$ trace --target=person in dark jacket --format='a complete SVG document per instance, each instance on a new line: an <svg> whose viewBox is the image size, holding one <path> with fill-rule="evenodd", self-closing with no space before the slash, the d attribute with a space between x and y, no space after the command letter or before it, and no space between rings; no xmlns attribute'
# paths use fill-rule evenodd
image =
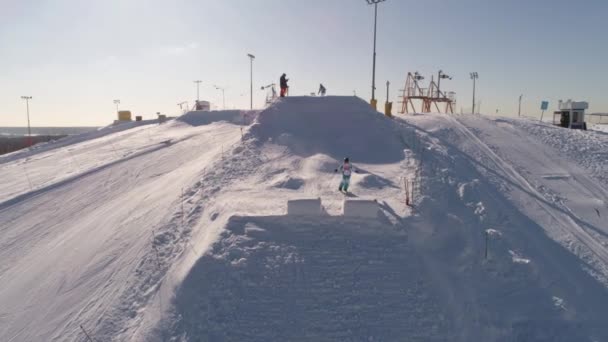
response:
<svg viewBox="0 0 608 342"><path fill-rule="evenodd" d="M284 72L280 78L280 97L285 97L288 93L288 88L289 88L287 84L288 80L285 73Z"/></svg>
<svg viewBox="0 0 608 342"><path fill-rule="evenodd" d="M324 84L320 84L319 88L318 95L323 96L325 96L326 92L326 88L322 85Z"/></svg>

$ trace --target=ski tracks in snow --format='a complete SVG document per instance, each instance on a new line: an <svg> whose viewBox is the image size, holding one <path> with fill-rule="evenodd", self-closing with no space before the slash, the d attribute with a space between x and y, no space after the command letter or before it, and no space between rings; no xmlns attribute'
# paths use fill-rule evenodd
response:
<svg viewBox="0 0 608 342"><path fill-rule="evenodd" d="M498 155L502 149L509 149L514 142L512 141L499 146L495 146L496 152L479 138L467 125L484 124L493 125L489 120L479 118L458 120L452 117L446 116L446 119L454 122L454 127L467 137L475 144L480 152L491 161L507 180L515 185L522 191L528 194L529 198L548 215L553 219L553 224L544 227L552 236L569 235L574 238L569 241L562 240L571 251L578 254L583 253L582 257L589 260L601 274L601 281L608 286L608 248L583 227L585 221L579 217L567 206L567 202L550 195L552 191L550 184L545 182L541 190L532 185L517 169L525 170L527 165L516 165ZM589 187L579 183L577 178L571 177L566 181L577 184L577 188L592 191L600 198L606 193L601 184L595 183L595 189L589 189ZM484 131L483 126L479 130L480 134L492 134L492 130ZM586 248L587 252L579 250L580 244ZM554 229L558 229L562 232L555 235ZM560 158L558 155L552 158ZM491 167L489 164L484 167ZM574 193L570 195L578 195Z"/></svg>

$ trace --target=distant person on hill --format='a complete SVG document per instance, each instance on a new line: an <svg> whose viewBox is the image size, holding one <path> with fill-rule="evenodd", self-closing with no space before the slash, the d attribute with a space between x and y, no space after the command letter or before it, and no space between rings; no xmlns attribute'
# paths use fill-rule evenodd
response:
<svg viewBox="0 0 608 342"><path fill-rule="evenodd" d="M322 85L324 84L320 84L318 94L321 96L325 96L326 92L326 88Z"/></svg>
<svg viewBox="0 0 608 342"><path fill-rule="evenodd" d="M344 193L347 193L350 181L350 176L351 178L352 171L358 172L350 162L348 157L345 157L343 163L339 168L334 170L335 174L336 173L340 170L342 174L342 178L341 182L339 186L339 191L344 191Z"/></svg>
<svg viewBox="0 0 608 342"><path fill-rule="evenodd" d="M289 88L287 84L288 80L285 73L284 72L280 78L280 97L285 97L288 93L288 88Z"/></svg>

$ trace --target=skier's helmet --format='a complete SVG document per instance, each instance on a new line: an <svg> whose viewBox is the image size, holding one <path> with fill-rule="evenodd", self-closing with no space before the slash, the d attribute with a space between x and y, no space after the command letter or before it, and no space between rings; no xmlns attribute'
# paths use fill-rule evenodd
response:
<svg viewBox="0 0 608 342"><path fill-rule="evenodd" d="M344 160L345 163L349 163L349 158L347 157L345 157Z"/></svg>

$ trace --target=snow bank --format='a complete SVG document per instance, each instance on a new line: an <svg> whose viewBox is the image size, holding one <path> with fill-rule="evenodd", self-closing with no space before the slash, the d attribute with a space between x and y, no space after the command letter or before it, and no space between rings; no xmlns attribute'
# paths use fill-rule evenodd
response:
<svg viewBox="0 0 608 342"><path fill-rule="evenodd" d="M608 133L608 124L594 124L590 125L589 129L601 132Z"/></svg>
<svg viewBox="0 0 608 342"><path fill-rule="evenodd" d="M219 111L192 111L180 116L177 120L193 126L199 126L211 124L211 123L221 121L229 122L234 124L245 125L251 123L253 113L252 111L232 110L223 110Z"/></svg>
<svg viewBox="0 0 608 342"><path fill-rule="evenodd" d="M389 163L401 161L404 157L401 136L391 119L372 109L369 104L359 98L351 96L327 96L325 97L287 97L281 99L260 113L252 130L252 134L262 142L271 141L289 147L292 152L302 157L306 157L320 153L326 154L335 159L340 160L348 155L354 163Z"/></svg>
<svg viewBox="0 0 608 342"><path fill-rule="evenodd" d="M354 199L345 199L343 203L343 213L345 217L371 218L377 218L379 208L376 200Z"/></svg>
<svg viewBox="0 0 608 342"><path fill-rule="evenodd" d="M300 216L302 215L307 216L320 216L322 211L321 208L321 201L320 197L315 199L304 199L288 200L287 205L287 216Z"/></svg>
<svg viewBox="0 0 608 342"><path fill-rule="evenodd" d="M566 155L577 162L591 173L596 178L608 186L608 134L604 131L589 131L567 129L543 123L540 123L528 120L520 120L508 118L495 119L508 122L528 133L529 136L550 146L561 154Z"/></svg>

